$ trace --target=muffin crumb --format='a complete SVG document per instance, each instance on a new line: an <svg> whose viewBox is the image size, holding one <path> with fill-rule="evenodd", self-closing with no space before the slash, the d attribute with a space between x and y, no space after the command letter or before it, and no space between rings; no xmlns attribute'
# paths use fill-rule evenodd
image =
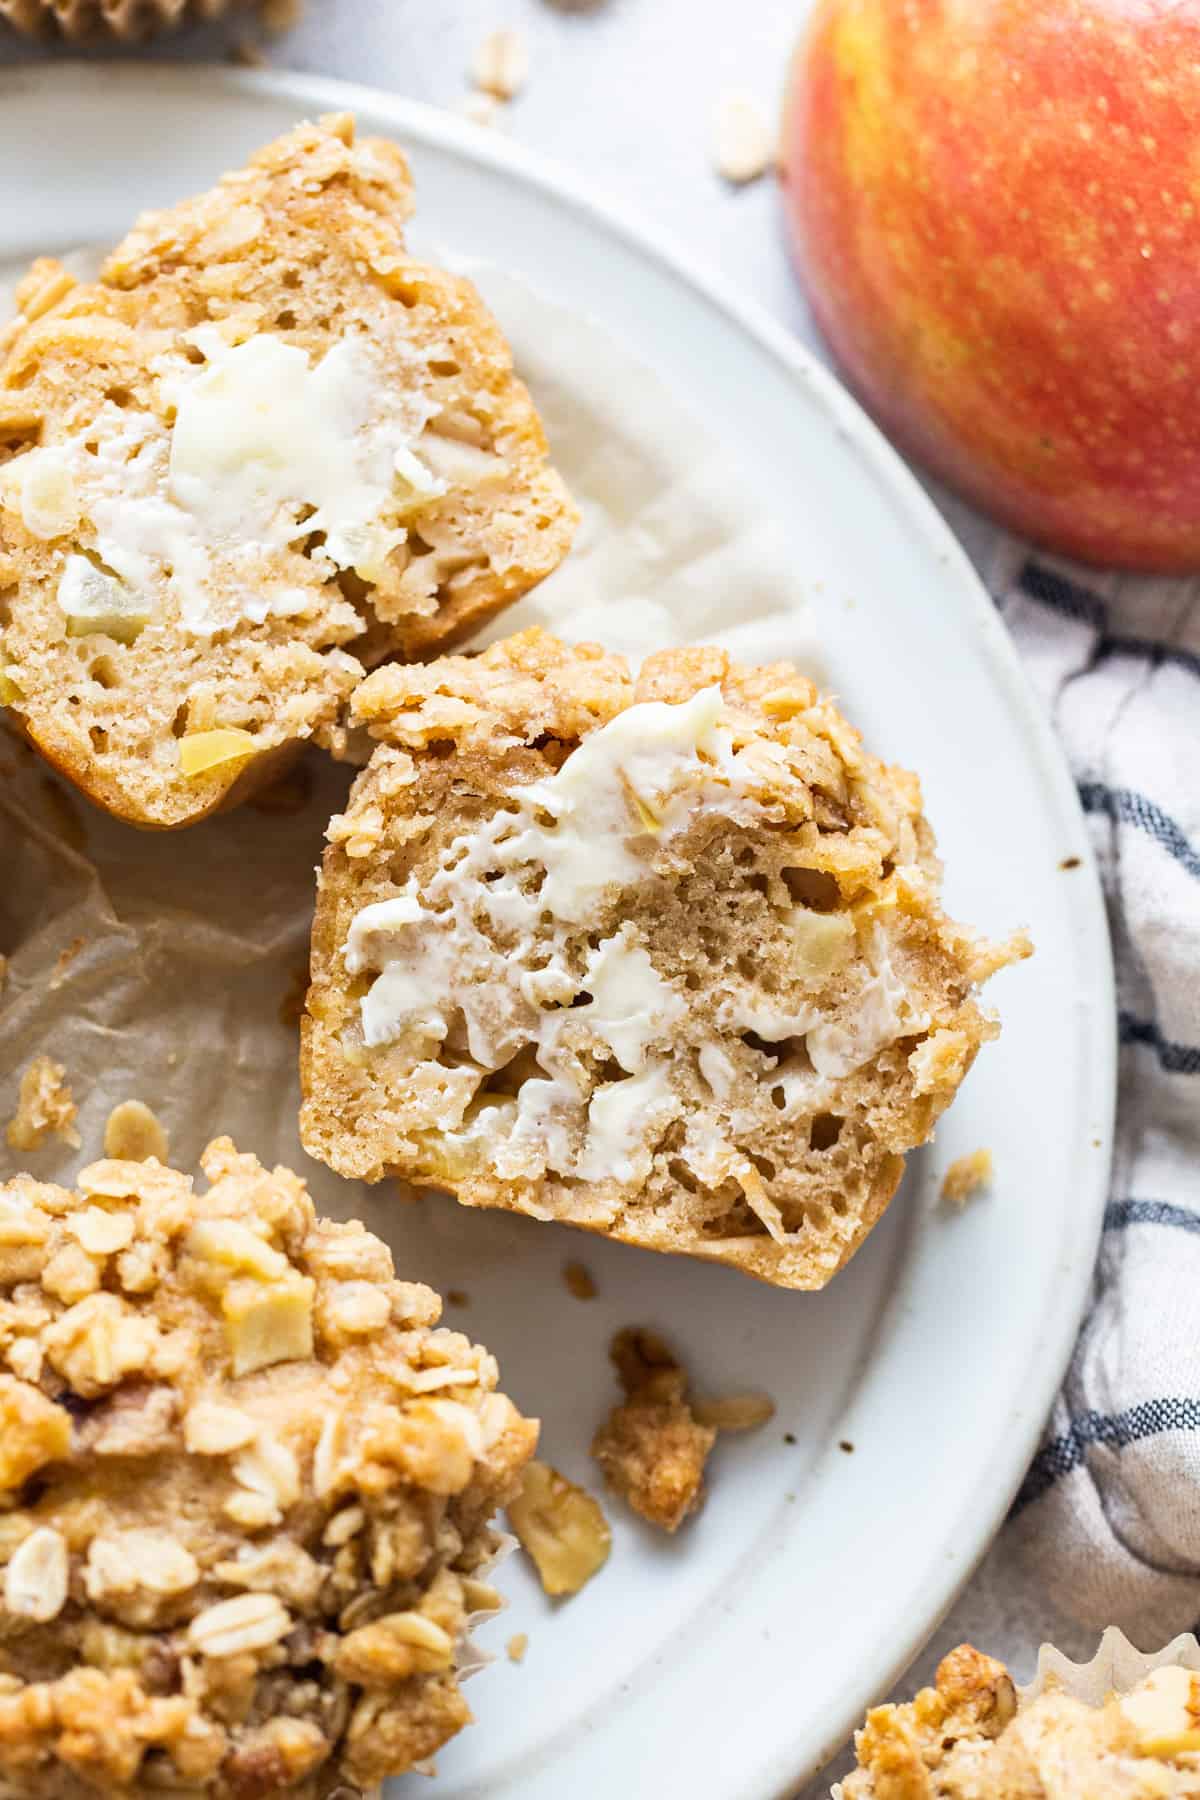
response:
<svg viewBox="0 0 1200 1800"><path fill-rule="evenodd" d="M687 1401L688 1376L662 1338L646 1328L626 1328L617 1334L609 1351L627 1398L614 1409L593 1439L591 1453L600 1465L609 1487L650 1523L672 1534L702 1504L704 1467L718 1435L715 1426L698 1423Z"/></svg>
<svg viewBox="0 0 1200 1800"><path fill-rule="evenodd" d="M944 1202L961 1207L974 1193L990 1184L993 1174L993 1157L990 1149L982 1148L961 1156L951 1163L942 1181L940 1196Z"/></svg>
<svg viewBox="0 0 1200 1800"><path fill-rule="evenodd" d="M529 1639L527 1633L521 1632L512 1635L508 1640L506 1648L507 1655L510 1661L516 1664L523 1662L528 1648Z"/></svg>
<svg viewBox="0 0 1200 1800"><path fill-rule="evenodd" d="M79 1148L81 1139L74 1126L77 1110L64 1066L45 1054L40 1054L31 1061L22 1074L19 1087L17 1110L5 1129L7 1141L12 1149L25 1152L41 1148L49 1135L54 1134L72 1148Z"/></svg>
<svg viewBox="0 0 1200 1800"><path fill-rule="evenodd" d="M294 28L302 21L304 14L304 0L258 0L257 8L259 20L266 31L272 35L281 35Z"/></svg>
<svg viewBox="0 0 1200 1800"><path fill-rule="evenodd" d="M597 1292L595 1281L585 1266L577 1261L570 1261L564 1267L563 1276L566 1287L574 1298L584 1301L594 1298Z"/></svg>

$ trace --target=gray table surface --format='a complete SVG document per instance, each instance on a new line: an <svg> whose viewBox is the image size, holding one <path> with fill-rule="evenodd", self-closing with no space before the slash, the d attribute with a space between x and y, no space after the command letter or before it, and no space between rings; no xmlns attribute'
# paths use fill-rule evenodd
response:
<svg viewBox="0 0 1200 1800"><path fill-rule="evenodd" d="M661 227L694 257L733 281L819 352L821 348L787 260L777 190L770 179L733 191L714 174L709 150L714 103L730 87L746 88L772 113L778 108L789 56L810 0L530 0L310 0L297 27L272 41L254 27L252 12L218 25L193 27L136 55L174 59L221 60L247 38L262 45L268 64L365 82L436 105L457 108L468 93L471 53L488 30L514 26L528 42L531 68L527 88L504 113L501 128L525 145L574 170L597 190ZM897 1684L898 1696L929 1679L940 1654L965 1638L1011 1661L1020 1679L1030 1673L1038 1643L1049 1639L1071 1654L1090 1655L1095 1641L1049 1609L1000 1538L921 1657ZM984 565L996 534L966 508L934 494L971 553ZM52 52L0 32L0 68L37 60ZM845 1763L841 1761L799 1793L796 1800L818 1800Z"/></svg>

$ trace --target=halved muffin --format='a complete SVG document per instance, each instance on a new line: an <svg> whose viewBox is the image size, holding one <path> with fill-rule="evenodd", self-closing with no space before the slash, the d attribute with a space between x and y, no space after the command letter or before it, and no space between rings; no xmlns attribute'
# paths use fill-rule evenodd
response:
<svg viewBox="0 0 1200 1800"><path fill-rule="evenodd" d="M205 195L141 219L92 283L78 283L55 261L37 262L19 289L20 313L0 342L0 694L41 751L102 806L141 826L182 826L245 794L274 772L280 753L309 738L337 747L343 704L364 669L389 654L419 655L456 641L550 572L567 550L576 514L548 460L542 426L497 325L468 281L413 261L403 239L413 196L405 157L386 141L356 142L349 117L331 117L276 141Z"/></svg>
<svg viewBox="0 0 1200 1800"><path fill-rule="evenodd" d="M495 1359L439 1322L440 1300L427 1286L396 1279L388 1248L359 1225L319 1221L302 1182L286 1168L268 1170L221 1138L204 1153L207 1188L156 1162L105 1160L82 1170L76 1191L22 1176L0 1186L0 1788L8 1800L82 1800L167 1793L236 1800L290 1793L314 1800L346 1784L362 1794L427 1758L471 1718L459 1687L470 1619L501 1604L485 1573L499 1542L490 1517L517 1489L537 1431L498 1389Z"/></svg>
<svg viewBox="0 0 1200 1800"><path fill-rule="evenodd" d="M353 715L382 741L330 832L319 889L302 1057L302 1136L309 1151L343 1174L374 1181L389 1174L451 1189L461 1201L574 1223L646 1247L723 1261L785 1287L821 1287L853 1252L896 1191L906 1151L928 1138L983 1042L998 1029L974 998L978 983L1029 948L1022 938L991 946L946 918L938 899L940 871L916 779L865 754L853 729L789 664L741 669L718 649L669 650L649 659L635 684L621 659L532 630L474 657L379 670L355 693Z"/></svg>

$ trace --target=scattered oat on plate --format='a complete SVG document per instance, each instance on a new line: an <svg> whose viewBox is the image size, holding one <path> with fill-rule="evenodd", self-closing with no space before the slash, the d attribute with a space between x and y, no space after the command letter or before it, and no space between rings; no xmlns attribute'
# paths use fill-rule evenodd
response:
<svg viewBox="0 0 1200 1800"><path fill-rule="evenodd" d="M169 1151L168 1134L153 1111L141 1101L129 1100L120 1103L112 1109L105 1126L103 1145L105 1156L118 1160L146 1161L152 1158L165 1164Z"/></svg>
<svg viewBox="0 0 1200 1800"><path fill-rule="evenodd" d="M550 572L567 550L576 514L548 460L542 427L497 326L468 281L413 260L402 231L414 203L407 162L391 142L356 139L349 116L298 127L201 197L141 218L93 283L78 283L54 260L38 261L18 289L19 316L0 339L0 586L8 591L0 650L0 697L39 750L103 807L142 826L183 826L268 784L303 741L342 746L341 708L365 668L387 655L426 653L467 634Z"/></svg>
<svg viewBox="0 0 1200 1800"><path fill-rule="evenodd" d="M606 1563L611 1549L611 1531L599 1503L587 1491L544 1462L533 1460L526 1465L519 1492L508 1503L508 1518L515 1536L533 1561L545 1592L554 1598L576 1594Z"/></svg>
<svg viewBox="0 0 1200 1800"><path fill-rule="evenodd" d="M513 28L498 28L488 33L479 43L472 58L471 75L476 89L503 103L516 97L525 85L529 72L529 53L526 39Z"/></svg>
<svg viewBox="0 0 1200 1800"><path fill-rule="evenodd" d="M222 1138L204 1154L208 1191L156 1163L104 1160L82 1171L77 1193L23 1176L0 1187L0 1739L8 1800L63 1800L171 1790L221 1800L287 1792L310 1797L344 1783L363 1791L427 1758L469 1719L456 1675L470 1618L500 1604L483 1575L497 1542L489 1517L515 1489L537 1432L496 1388L496 1363L485 1350L437 1324L441 1303L428 1287L395 1279L389 1250L359 1225L319 1221L302 1182L283 1167L268 1171Z"/></svg>
<svg viewBox="0 0 1200 1800"><path fill-rule="evenodd" d="M680 649L651 656L634 682L622 659L532 630L470 658L379 670L356 691L352 710L380 744L328 834L313 936L313 981L302 1031L304 1146L342 1174L374 1181L390 1174L452 1190L461 1201L575 1224L640 1246L721 1261L786 1287L821 1287L858 1247L897 1189L908 1150L927 1140L996 1022L976 1001L978 983L1029 949L1023 938L992 946L947 917L940 904L940 869L916 778L863 752L858 735L791 665L743 669L719 649Z"/></svg>
<svg viewBox="0 0 1200 1800"><path fill-rule="evenodd" d="M713 160L718 173L733 186L741 186L758 179L774 165L776 150L774 133L760 104L751 94L740 90L731 90L721 96L716 105L713 122Z"/></svg>

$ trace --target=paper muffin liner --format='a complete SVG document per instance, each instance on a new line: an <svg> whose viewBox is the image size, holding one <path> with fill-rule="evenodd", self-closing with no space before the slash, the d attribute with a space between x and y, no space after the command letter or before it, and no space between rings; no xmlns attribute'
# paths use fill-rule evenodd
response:
<svg viewBox="0 0 1200 1800"><path fill-rule="evenodd" d="M495 1619L507 1608L508 1602L502 1595L498 1607L467 1614L464 1631L457 1645L455 1671L460 1683L496 1660L496 1653L484 1649L474 1641L472 1634L476 1626ZM318 1780L310 1800L382 1800L384 1789L379 1785L364 1789L334 1777ZM484 1579L509 1558L517 1546L517 1539L509 1533L497 1529L497 1542L491 1554L476 1572L476 1579ZM408 1773L430 1777L436 1775L436 1758L431 1758L413 1765Z"/></svg>
<svg viewBox="0 0 1200 1800"><path fill-rule="evenodd" d="M1160 1668L1179 1667L1200 1675L1200 1643L1192 1633L1180 1634L1157 1652L1145 1653L1136 1649L1117 1626L1107 1628L1091 1660L1077 1664L1052 1645L1044 1643L1039 1650L1035 1675L1027 1685L1016 1687L1018 1713L1046 1692L1062 1694L1098 1710L1113 1696L1124 1696L1134 1689L1149 1675ZM845 1800L843 1784L837 1781L831 1788L830 1800Z"/></svg>
<svg viewBox="0 0 1200 1800"><path fill-rule="evenodd" d="M0 0L0 17L25 34L43 37L49 34L77 44L104 38L114 42L136 42L157 32L188 21L211 21L241 5L244 0Z"/></svg>
<svg viewBox="0 0 1200 1800"><path fill-rule="evenodd" d="M501 1594L499 1607L474 1612L467 1615L464 1632L457 1645L455 1669L458 1681L463 1682L497 1660L496 1652L485 1649L476 1642L472 1634L477 1626L496 1619L507 1609L508 1600ZM516 1548L518 1540L510 1533L496 1529L497 1542L491 1554L476 1572L476 1579L485 1579L491 1576L500 1564L509 1559ZM367 1795L343 1786L328 1796L328 1800L378 1800L381 1789ZM412 1765L411 1773L432 1776L436 1775L436 1758Z"/></svg>
<svg viewBox="0 0 1200 1800"><path fill-rule="evenodd" d="M1147 1654L1137 1650L1117 1627L1110 1627L1103 1633L1095 1655L1086 1663L1075 1663L1049 1644L1040 1647L1036 1673L1031 1683L1017 1690L1019 1707L1029 1704L1045 1691L1063 1693L1095 1708L1103 1705L1111 1696L1127 1694L1156 1669L1177 1666L1200 1675L1200 1643L1192 1633L1181 1634L1157 1652Z"/></svg>

